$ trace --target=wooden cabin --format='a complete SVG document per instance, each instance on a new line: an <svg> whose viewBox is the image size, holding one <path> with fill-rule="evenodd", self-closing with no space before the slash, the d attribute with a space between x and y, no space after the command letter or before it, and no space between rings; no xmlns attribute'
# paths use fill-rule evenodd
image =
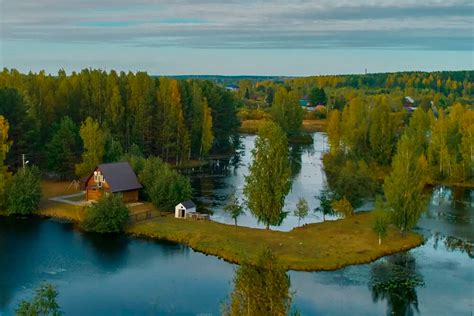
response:
<svg viewBox="0 0 474 316"><path fill-rule="evenodd" d="M86 201L94 201L99 199L103 194L116 193L122 193L124 202L134 202L138 201L138 194L142 186L139 182L136 175L128 162L119 162L115 163L99 164L94 170L85 180Z"/></svg>

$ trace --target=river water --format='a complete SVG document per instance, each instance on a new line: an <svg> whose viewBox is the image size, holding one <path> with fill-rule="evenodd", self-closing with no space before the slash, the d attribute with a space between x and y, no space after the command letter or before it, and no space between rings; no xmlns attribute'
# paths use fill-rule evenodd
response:
<svg viewBox="0 0 474 316"><path fill-rule="evenodd" d="M232 290L232 281L236 267L217 258L198 253L187 247L170 243L139 239L119 235L105 236L84 233L74 229L73 225L55 220L0 218L0 315L11 315L20 300L31 297L32 290L45 281L55 284L59 291L58 303L67 315L218 315L222 304ZM330 272L290 272L291 288L294 293L293 306L304 315L383 315L389 311L397 315L416 313L423 315L471 315L474 310L474 200L472 191L440 187L435 189L427 210L416 229L426 236L426 244L405 253L381 259L371 264L353 266ZM255 136L242 136L242 147L237 158L216 163L208 170L194 172L193 179L198 204L214 211L213 219L223 222L232 222L221 210L230 191L240 195ZM291 210L299 197L306 197L312 209L318 205L315 196L321 188L324 180L321 170L320 154L324 151L324 134L314 134L314 146L292 148L293 174L293 189L286 200L287 208ZM260 227L249 214L239 219L239 224ZM297 221L290 215L279 229L288 230L295 226ZM318 215L311 215L306 222L315 222L321 220Z"/></svg>

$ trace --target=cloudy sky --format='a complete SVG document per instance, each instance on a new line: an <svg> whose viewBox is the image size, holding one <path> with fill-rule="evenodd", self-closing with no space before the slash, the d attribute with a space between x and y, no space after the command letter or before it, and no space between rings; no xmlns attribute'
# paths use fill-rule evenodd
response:
<svg viewBox="0 0 474 316"><path fill-rule="evenodd" d="M145 70L152 74L246 74L269 75L299 75L345 73L363 73L366 67L369 72L412 70L474 69L474 0L322 0L256 0L228 1L203 0L0 0L0 61L2 67L13 67L23 71L44 69L53 73L62 68L68 71L89 67L124 70Z"/></svg>

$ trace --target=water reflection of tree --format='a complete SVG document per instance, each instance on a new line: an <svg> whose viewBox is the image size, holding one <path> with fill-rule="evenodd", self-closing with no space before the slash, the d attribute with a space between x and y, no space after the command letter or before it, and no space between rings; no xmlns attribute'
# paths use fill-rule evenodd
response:
<svg viewBox="0 0 474 316"><path fill-rule="evenodd" d="M315 153L313 144L294 144L290 146L289 151L289 157L292 174L293 179L294 178L301 172L302 164L302 156L303 154L307 154L311 155Z"/></svg>
<svg viewBox="0 0 474 316"><path fill-rule="evenodd" d="M456 250L467 254L470 258L474 258L474 245L471 243L461 239L451 236L445 236L439 233L434 233L436 234L433 234L434 241L433 245L434 249L437 249L439 242L441 241L447 249L453 251L457 251Z"/></svg>
<svg viewBox="0 0 474 316"><path fill-rule="evenodd" d="M292 298L290 291L290 279L286 271L279 266L273 254L269 250L265 250L260 256L256 265L244 264L235 270L234 283L234 288L230 296L230 302L223 306L223 314L231 316L238 315L256 316L265 315L287 315L290 309Z"/></svg>
<svg viewBox="0 0 474 316"><path fill-rule="evenodd" d="M369 287L371 291L374 302L387 300L387 315L412 315L418 311L418 301L416 288L425 285L422 276L417 272L415 258L409 253L400 253L387 258L383 261L374 265L371 270L371 278L369 283Z"/></svg>

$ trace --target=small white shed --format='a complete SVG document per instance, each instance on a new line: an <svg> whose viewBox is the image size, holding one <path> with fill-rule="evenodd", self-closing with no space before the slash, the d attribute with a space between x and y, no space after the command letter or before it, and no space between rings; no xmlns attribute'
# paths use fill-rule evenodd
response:
<svg viewBox="0 0 474 316"><path fill-rule="evenodd" d="M189 200L187 200L176 205L175 208L175 218L184 218L186 217L186 213L191 212L196 212L196 205L193 201Z"/></svg>

